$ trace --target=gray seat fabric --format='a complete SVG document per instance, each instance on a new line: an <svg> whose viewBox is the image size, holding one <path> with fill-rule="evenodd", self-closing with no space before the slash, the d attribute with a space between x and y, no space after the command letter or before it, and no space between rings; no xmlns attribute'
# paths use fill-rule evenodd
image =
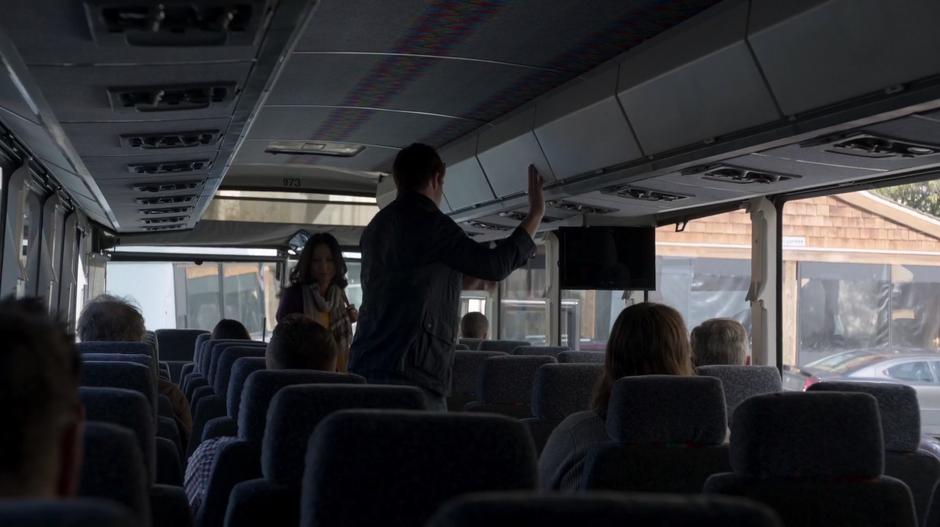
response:
<svg viewBox="0 0 940 527"><path fill-rule="evenodd" d="M195 346L197 339L202 335L206 335L205 339L210 335L207 331L196 329L160 329L155 332L155 339L160 355L160 360L171 361L190 361L193 359Z"/></svg>
<svg viewBox="0 0 940 527"><path fill-rule="evenodd" d="M249 375L244 387L238 415L238 440L224 445L212 469L204 501L196 515L196 523L201 527L219 527L223 525L227 504L233 487L240 482L262 477L260 463L261 451L270 403L280 390L288 386L303 384L365 384L365 379L359 375L305 370L259 370Z"/></svg>
<svg viewBox="0 0 940 527"><path fill-rule="evenodd" d="M227 415L233 419L237 419L242 396L245 384L250 375L256 371L263 370L266 368L265 358L259 358L243 357L236 360L233 364L227 389L226 401Z"/></svg>
<svg viewBox="0 0 940 527"><path fill-rule="evenodd" d="M556 363L555 358L548 356L500 356L488 358L484 362L480 377L478 392L478 400L467 404L464 408L469 411L497 413L513 417L522 418L532 417L531 403L533 387L536 373L542 365Z"/></svg>
<svg viewBox="0 0 940 527"><path fill-rule="evenodd" d="M136 391L144 395L151 410L152 419L156 420L157 410L157 391L151 371L147 367L137 364L125 362L102 362L91 361L83 363L82 368L80 385L87 387L101 387L122 388Z"/></svg>
<svg viewBox="0 0 940 527"><path fill-rule="evenodd" d="M543 355L557 357L562 351L568 351L568 347L542 346L533 346L529 345L525 346L517 347L513 352L514 355Z"/></svg>
<svg viewBox="0 0 940 527"><path fill-rule="evenodd" d="M783 390L779 371L773 366L708 365L697 368L698 375L713 377L720 379L723 385L729 423L733 420L734 411L743 401L752 396L779 392Z"/></svg>
<svg viewBox="0 0 940 527"><path fill-rule="evenodd" d="M536 525L540 527L567 527L581 525L595 527L614 527L637 526L660 527L784 527L775 513L768 508L747 500L719 496L701 497L689 497L662 495L622 495L613 493L597 492L586 495L558 494L480 493L458 498L444 505L428 523L428 527L474 527L484 525Z"/></svg>
<svg viewBox="0 0 940 527"><path fill-rule="evenodd" d="M533 437L537 452L541 452L551 433L560 422L573 413L589 409L594 388L603 372L603 366L598 364L545 364L537 370L533 387L532 406L533 418L523 419Z"/></svg>
<svg viewBox="0 0 940 527"><path fill-rule="evenodd" d="M605 359L605 352L583 351L563 351L558 354L557 359L559 363L604 363Z"/></svg>
<svg viewBox="0 0 940 527"><path fill-rule="evenodd" d="M778 513L788 527L819 525L822 520L827 526L882 526L915 527L917 523L912 496L906 485L893 478L882 476L884 450L877 401L870 394L838 392L788 392L751 397L739 406L732 427L730 458L733 472L713 475L706 483L705 492L742 496L766 503Z"/></svg>
<svg viewBox="0 0 940 527"><path fill-rule="evenodd" d="M78 495L82 497L111 500L127 508L133 515L136 525L151 526L151 512L149 494L149 487L142 457L134 434L126 428L108 423L86 422L84 436L84 456L81 471Z"/></svg>
<svg viewBox="0 0 940 527"><path fill-rule="evenodd" d="M919 452L921 437L920 410L917 393L913 387L894 383L872 382L849 382L828 381L813 384L808 391L865 392L875 397L878 403L886 453L884 474L902 480L911 490L921 524L926 525L926 519L934 487L940 482L940 461L932 454Z"/></svg>
<svg viewBox="0 0 940 527"><path fill-rule="evenodd" d="M517 348L532 345L526 341L502 340L482 340L478 349L482 351L500 351L511 355Z"/></svg>
<svg viewBox="0 0 940 527"><path fill-rule="evenodd" d="M93 353L104 353L111 354L116 353L142 355L146 355L156 359L153 348L149 344L142 342L122 342L100 341L92 341L90 342L81 342L77 344L77 348L80 354Z"/></svg>
<svg viewBox="0 0 940 527"><path fill-rule="evenodd" d="M305 385L291 386L281 389L271 402L262 449L262 467L263 479L244 482L235 487L229 500L226 527L241 525L248 526L263 517L265 526L295 527L299 520L299 499L307 444L317 425L335 411L355 408L413 410L426 409L427 401L422 391L414 387L403 386L331 385ZM276 508L271 506L272 500L281 504Z"/></svg>
<svg viewBox="0 0 940 527"><path fill-rule="evenodd" d="M461 411L468 402L475 401L484 361L490 357L507 355L501 352L489 352L456 350L454 357L451 392L448 401L448 411Z"/></svg>
<svg viewBox="0 0 940 527"><path fill-rule="evenodd" d="M446 414L406 411L344 410L333 414L320 423L309 442L302 489L300 526L305 527L349 527L383 525L423 525L440 505L451 498L470 492L534 489L536 478L536 459L527 431L519 422L502 416L473 414Z"/></svg>
<svg viewBox="0 0 940 527"><path fill-rule="evenodd" d="M483 340L481 339L463 338L459 338L458 343L466 346L470 350L479 350Z"/></svg>
<svg viewBox="0 0 940 527"><path fill-rule="evenodd" d="M587 452L581 487L590 490L600 489L636 492L699 493L710 475L730 470L728 450L723 443L727 433L726 409L721 383L718 379L707 377L651 375L622 378L614 384L608 407L607 430L614 443L594 446Z"/></svg>
<svg viewBox="0 0 940 527"><path fill-rule="evenodd" d="M257 346L234 346L223 349L218 359L219 364L213 382L213 388L215 393L225 401L228 396L228 388L232 375L233 366L238 359L245 357L264 358L265 354L265 348Z"/></svg>
<svg viewBox="0 0 940 527"><path fill-rule="evenodd" d="M0 502L0 525L23 527L134 527L136 523L128 511L117 504L105 500L91 499L73 499L71 500L20 500Z"/></svg>
<svg viewBox="0 0 940 527"><path fill-rule="evenodd" d="M219 360L224 351L233 347L238 347L242 348L251 347L259 348L263 351L267 345L263 342L252 341L246 340L207 340L208 352L208 368L206 377L211 386L214 383L219 364Z"/></svg>
<svg viewBox="0 0 940 527"><path fill-rule="evenodd" d="M156 459L155 426L146 399L138 391L115 388L95 388L81 387L80 392L80 398L85 408L86 420L108 423L121 426L133 433L141 453L141 458L148 475L147 480L150 485L156 481Z"/></svg>

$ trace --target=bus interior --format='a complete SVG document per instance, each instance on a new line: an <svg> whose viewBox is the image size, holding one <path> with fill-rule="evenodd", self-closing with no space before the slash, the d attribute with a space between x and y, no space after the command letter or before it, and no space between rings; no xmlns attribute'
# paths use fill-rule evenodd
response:
<svg viewBox="0 0 940 527"><path fill-rule="evenodd" d="M604 355L614 321L624 308L646 301L668 304L681 312L689 330L710 318L731 318L749 333L750 365L776 368L784 391L799 392L828 381L873 381L914 387L924 444L940 434L940 98L940 3L935 0L411 0L34 0L5 2L0 17L0 296L35 296L73 329L85 303L104 293L129 298L141 309L149 330L210 330L222 317L240 320L257 342L270 339L280 295L308 237L324 231L336 237L348 262L349 303L362 305L360 236L373 217L398 195L391 167L399 150L415 142L432 145L447 166L441 209L473 240L485 245L508 236L528 211L527 168L533 164L545 180L546 209L533 258L501 282L486 282L460 293L460 313L484 312L491 340ZM646 227L655 229L655 287L648 290L566 289L561 284L558 228ZM227 495L219 512L170 521L154 517L154 525L239 525ZM912 487L920 525L927 526L925 499ZM344 525L308 518L305 501L300 525Z"/></svg>

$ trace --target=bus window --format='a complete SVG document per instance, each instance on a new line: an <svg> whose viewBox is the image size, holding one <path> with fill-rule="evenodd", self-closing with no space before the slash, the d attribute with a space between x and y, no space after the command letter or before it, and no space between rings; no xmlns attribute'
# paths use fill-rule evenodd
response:
<svg viewBox="0 0 940 527"><path fill-rule="evenodd" d="M25 194L25 203L23 209L22 240L19 252L20 265L23 270L22 278L17 288L17 296L35 295L38 283L40 238L42 217L42 205L41 196L27 185L27 190Z"/></svg>
<svg viewBox="0 0 940 527"><path fill-rule="evenodd" d="M528 261L526 265L514 271L501 284L499 339L527 341L534 345L546 345L548 341L548 309L545 246L539 245L535 256Z"/></svg>
<svg viewBox="0 0 940 527"><path fill-rule="evenodd" d="M891 373L905 369L895 362L904 357L935 356L940 348L940 226L929 201L909 207L902 205L905 187L896 187L872 192L855 192L790 201L783 207L782 334L786 389L801 389L821 379L833 377L908 379ZM825 366L842 356L864 356L869 359L834 373Z"/></svg>

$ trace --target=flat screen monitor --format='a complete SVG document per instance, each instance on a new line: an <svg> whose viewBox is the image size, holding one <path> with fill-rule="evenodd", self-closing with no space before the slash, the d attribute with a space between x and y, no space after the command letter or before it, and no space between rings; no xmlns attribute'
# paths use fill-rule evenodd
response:
<svg viewBox="0 0 940 527"><path fill-rule="evenodd" d="M651 227L599 227L576 227L560 228L557 233L560 243L560 285L562 289L630 290L655 290L655 229Z"/></svg>

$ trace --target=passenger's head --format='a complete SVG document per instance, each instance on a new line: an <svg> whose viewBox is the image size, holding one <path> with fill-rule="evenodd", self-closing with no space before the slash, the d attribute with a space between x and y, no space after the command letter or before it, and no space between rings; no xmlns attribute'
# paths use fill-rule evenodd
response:
<svg viewBox="0 0 940 527"><path fill-rule="evenodd" d="M306 285L311 284L327 284L345 288L348 284L346 276L348 270L339 244L335 237L328 233L317 233L310 237L302 250L298 263L291 271L290 280L292 284Z"/></svg>
<svg viewBox="0 0 940 527"><path fill-rule="evenodd" d="M73 336L68 334L64 325L56 322L48 316L42 303L34 299L15 300L8 298L0 302L0 384L0 498L42 498L65 497L75 495L81 458L83 410L78 397L80 361L75 348Z"/></svg>
<svg viewBox="0 0 940 527"><path fill-rule="evenodd" d="M335 371L338 352L337 345L331 333L314 319L301 314L294 314L288 316L275 327L266 348L265 356L267 369L307 369L329 371Z"/></svg>
<svg viewBox="0 0 940 527"><path fill-rule="evenodd" d="M222 319L214 327L211 334L211 339L215 340L220 339L247 340L251 339L250 334L243 324L236 320L230 319Z"/></svg>
<svg viewBox="0 0 940 527"><path fill-rule="evenodd" d="M97 297L88 303L84 308L79 318L77 330L79 339L84 342L97 341L142 341L146 333L144 319L138 308L125 299L105 294Z"/></svg>
<svg viewBox="0 0 940 527"><path fill-rule="evenodd" d="M594 408L605 412L614 382L623 377L645 375L694 375L690 347L683 318L676 310L666 305L651 303L640 303L624 309L615 321L607 344L604 373L595 393Z"/></svg>
<svg viewBox="0 0 940 527"><path fill-rule="evenodd" d="M462 338L479 339L486 339L488 335L489 324L488 320L484 314L479 312L470 312L462 317L460 325L460 334Z"/></svg>
<svg viewBox="0 0 940 527"><path fill-rule="evenodd" d="M705 321L691 331L692 356L695 366L717 365L745 365L749 360L748 353L748 336L744 327L736 320L719 318Z"/></svg>
<svg viewBox="0 0 940 527"><path fill-rule="evenodd" d="M393 176L399 192L413 191L423 193L440 205L443 195L443 184L445 172L445 165L435 149L429 145L418 143L414 143L399 151L393 164Z"/></svg>

